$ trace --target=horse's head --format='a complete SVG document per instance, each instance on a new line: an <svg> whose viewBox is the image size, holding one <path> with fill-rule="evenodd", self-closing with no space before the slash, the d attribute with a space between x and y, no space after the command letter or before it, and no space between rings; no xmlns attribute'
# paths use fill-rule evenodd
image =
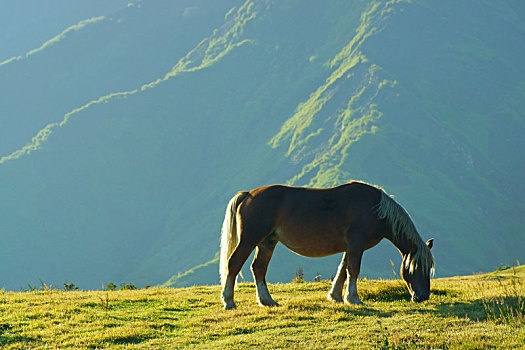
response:
<svg viewBox="0 0 525 350"><path fill-rule="evenodd" d="M401 267L401 275L404 281L405 281L412 296L412 301L417 302L421 302L429 299L430 291L430 279L431 269L433 269L433 259L430 250L433 245L433 239L431 239L426 242L426 246L417 246L413 244L410 245L410 252L404 255Z"/></svg>

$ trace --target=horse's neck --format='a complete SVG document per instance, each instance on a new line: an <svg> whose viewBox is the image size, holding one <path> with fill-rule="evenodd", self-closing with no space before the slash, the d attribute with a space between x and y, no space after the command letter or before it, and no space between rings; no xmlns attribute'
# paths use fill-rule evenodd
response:
<svg viewBox="0 0 525 350"><path fill-rule="evenodd" d="M409 253L410 252L409 243L407 239L403 236L401 235L397 235L397 237L391 232L387 233L389 234L385 234L385 237L393 243L399 251L403 257Z"/></svg>

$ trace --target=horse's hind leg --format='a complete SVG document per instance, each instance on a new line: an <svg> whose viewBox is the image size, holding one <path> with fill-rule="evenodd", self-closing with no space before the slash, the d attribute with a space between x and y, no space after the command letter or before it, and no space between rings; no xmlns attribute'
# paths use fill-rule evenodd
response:
<svg viewBox="0 0 525 350"><path fill-rule="evenodd" d="M343 302L342 291L343 291L344 283L347 277L347 255L346 251L343 255L342 260L340 264L336 275L333 281L332 287L328 295L328 300L335 302Z"/></svg>
<svg viewBox="0 0 525 350"><path fill-rule="evenodd" d="M273 300L268 290L265 278L267 268L275 247L278 242L273 234L272 234L261 242L256 249L255 257L251 266L256 286L256 294L258 303L262 306L278 306L277 302Z"/></svg>
<svg viewBox="0 0 525 350"><path fill-rule="evenodd" d="M347 253L347 271L348 277L347 290L344 298L346 303L353 304L363 304L359 298L357 291L357 277L360 271L360 266L363 253L363 250L349 250Z"/></svg>
<svg viewBox="0 0 525 350"><path fill-rule="evenodd" d="M234 295L234 290L236 278L242 267L245 262L253 250L255 246L255 244L245 241L241 239L240 243L237 246L233 253L230 257L228 261L228 270L225 285L224 283L222 294L222 298L224 305L224 309L232 309L236 307L235 303L233 299Z"/></svg>

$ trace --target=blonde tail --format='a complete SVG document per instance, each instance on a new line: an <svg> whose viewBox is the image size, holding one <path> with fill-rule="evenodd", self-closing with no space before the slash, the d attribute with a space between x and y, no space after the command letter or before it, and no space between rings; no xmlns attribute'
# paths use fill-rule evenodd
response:
<svg viewBox="0 0 525 350"><path fill-rule="evenodd" d="M238 244L239 239L237 231L236 215L238 207L247 196L249 196L249 192L239 192L231 199L227 207L221 233L221 241L220 245L221 249L219 269L221 284L224 288L228 271L228 262L230 257Z"/></svg>

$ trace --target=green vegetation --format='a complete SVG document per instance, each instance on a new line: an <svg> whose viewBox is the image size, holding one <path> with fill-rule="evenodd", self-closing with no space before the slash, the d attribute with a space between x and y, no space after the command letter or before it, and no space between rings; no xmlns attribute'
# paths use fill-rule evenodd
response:
<svg viewBox="0 0 525 350"><path fill-rule="evenodd" d="M173 276L167 281L160 286L164 287L170 287L177 286L177 282L183 278L195 273L197 270L211 265L215 267L217 264L219 260L219 254L217 253L215 258L205 263L201 264L198 265L187 271L183 273L177 273L179 274Z"/></svg>
<svg viewBox="0 0 525 350"><path fill-rule="evenodd" d="M368 38L381 32L386 19L391 16L397 1L383 3L372 2L369 9L361 14L361 21L352 38L327 64L332 71L323 85L310 95L308 100L299 104L293 116L285 122L278 134L271 139L270 145L275 148L279 147L284 143L289 144L286 156L292 158L294 162L305 164L300 172L289 180L288 184L305 184L316 187L328 187L343 183L352 177L341 168L347 159L349 148L365 134L374 133L378 130L377 123L383 113L379 111L375 100L382 88L395 86L396 82L378 78L383 74L380 67L371 63L363 53L363 45ZM332 100L339 109L334 111L333 106L324 110L325 105ZM320 126L324 124L335 125L334 131ZM323 130L327 139L320 147L318 139L323 138ZM352 92L344 91L349 81ZM309 153L315 153L312 161Z"/></svg>
<svg viewBox="0 0 525 350"><path fill-rule="evenodd" d="M216 349L256 347L282 349L294 348L323 349L357 348L364 349L442 349L519 348L525 343L525 324L524 315L525 281L515 275L495 279L492 274L432 280L431 300L420 304L410 302L406 287L398 280L359 280L360 295L366 305L357 307L330 303L325 296L331 284L327 281L270 285L270 290L281 306L274 308L264 308L256 305L254 284L241 283L236 293L237 310L224 311L219 301L219 286L180 288L182 289L156 288L137 290L93 291L63 291L49 290L18 293L0 292L0 345L6 349L25 347L39 348L179 348ZM522 274L525 270L522 265L517 271Z"/></svg>
<svg viewBox="0 0 525 350"><path fill-rule="evenodd" d="M225 28L216 29L210 37L204 39L172 68L164 77L148 84L142 85L141 90L155 87L156 85L184 72L192 72L207 68L229 53L233 49L251 41L247 39L242 39L242 35L245 24L256 17L255 7L253 1L247 0L236 12L234 7L226 15L226 20ZM231 12L236 14L230 17Z"/></svg>
<svg viewBox="0 0 525 350"><path fill-rule="evenodd" d="M319 132L319 129L312 134L302 135L311 125L315 116L323 107L326 102L332 98L334 93L334 83L345 75L360 62L365 62L366 58L359 49L364 40L374 32L371 22L371 17L377 12L380 5L379 3L374 3L371 9L361 15L361 23L356 32L356 34L346 46L333 58L329 64L330 68L334 69L326 80L325 84L321 85L315 92L310 95L308 100L299 104L295 113L290 119L286 121L278 134L271 140L270 144L274 147L278 147L285 141L289 141L289 146L286 155L288 156L310 138L310 137ZM304 137L304 141L300 140Z"/></svg>
<svg viewBox="0 0 525 350"><path fill-rule="evenodd" d="M74 31L79 30L88 25L99 21L104 20L104 16L98 16L100 17L95 17L81 21L77 24L70 27L66 29L58 35L42 44L40 47L29 51L25 56L28 57L41 51L65 38L69 31Z"/></svg>
<svg viewBox="0 0 525 350"><path fill-rule="evenodd" d="M7 64L14 61L23 59L40 52L50 46L62 40L67 36L69 32L79 30L90 24L95 23L99 21L104 20L104 16L100 16L98 17L94 17L89 19L83 20L76 24L67 28L59 34L44 43L39 47L35 49L30 50L23 56L17 56L9 58L4 61L0 62L0 66Z"/></svg>

